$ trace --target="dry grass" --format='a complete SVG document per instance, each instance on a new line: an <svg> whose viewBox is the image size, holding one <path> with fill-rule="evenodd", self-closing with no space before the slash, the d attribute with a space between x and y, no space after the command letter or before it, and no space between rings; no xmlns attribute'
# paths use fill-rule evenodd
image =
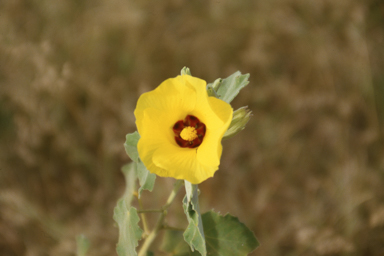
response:
<svg viewBox="0 0 384 256"><path fill-rule="evenodd" d="M133 111L139 94L154 88L164 79L176 76L184 65L190 67L193 74L210 82L219 77L225 77L237 70L251 74L251 82L233 103L234 109L247 104L254 114L247 128L236 137L224 142L224 153L220 171L212 178L201 185L203 210L214 209L223 213L229 212L237 216L253 230L263 245L251 255L384 255L384 5L380 0L352 1L277 0L273 1L185 0L152 1L116 0L77 0L59 1L37 0L2 0L0 6L0 253L5 256L22 255L75 255L75 235L83 233L92 241L90 255L113 255L118 233L112 219L113 208L124 187L120 166L129 161L122 146L126 134L135 131ZM149 204L162 202L170 189L172 179L157 179L156 194L145 193Z"/></svg>

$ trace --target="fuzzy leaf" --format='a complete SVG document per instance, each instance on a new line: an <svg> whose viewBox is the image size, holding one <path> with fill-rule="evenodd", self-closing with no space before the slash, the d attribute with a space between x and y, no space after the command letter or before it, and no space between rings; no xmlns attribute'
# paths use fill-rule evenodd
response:
<svg viewBox="0 0 384 256"><path fill-rule="evenodd" d="M136 181L135 169L136 163L131 163L126 165L122 168L126 181L126 189L123 197L119 199L118 203L114 210L113 218L117 224L119 228L119 240L116 249L119 256L136 256L137 254L135 249L138 245L138 241L141 239L142 231L138 225L139 219L140 221L137 211L134 207L131 207L131 203L133 195L135 188L135 179Z"/></svg>
<svg viewBox="0 0 384 256"><path fill-rule="evenodd" d="M131 163L127 164L122 167L122 171L124 175L125 179L126 186L124 194L122 198L119 199L121 200L125 200L128 207L130 207L132 199L133 199L135 191L135 184L137 176L136 175L136 164L134 163Z"/></svg>
<svg viewBox="0 0 384 256"><path fill-rule="evenodd" d="M138 245L138 242L141 238L143 232L137 223L140 221L137 211L134 207L130 207L127 211L127 206L125 200L120 200L117 206L114 211L114 219L117 223L119 228L119 240L116 249L119 256L136 256L137 254L135 249Z"/></svg>
<svg viewBox="0 0 384 256"><path fill-rule="evenodd" d="M245 256L247 255L258 247L259 243L251 230L250 230L235 217L228 214L224 216L222 216L212 211L210 211L202 215L202 219L204 224L204 229L206 238L207 250L209 256Z"/></svg>
<svg viewBox="0 0 384 256"><path fill-rule="evenodd" d="M133 161L137 163L139 158L139 155L137 149L137 144L140 138L140 136L138 132L136 131L133 133L127 134L126 137L126 141L124 144L125 150L127 154Z"/></svg>
<svg viewBox="0 0 384 256"><path fill-rule="evenodd" d="M212 83L212 87L215 88L216 92L220 99L228 103L229 103L236 97L240 90L246 86L249 82L248 79L250 75L246 74L242 75L240 71L238 71L226 78L221 80L219 84L214 84L217 82Z"/></svg>
<svg viewBox="0 0 384 256"><path fill-rule="evenodd" d="M136 167L136 174L139 179L140 187L138 191L139 198L141 196L141 192L144 190L147 190L152 191L153 189L156 177L156 175L152 173L150 173L144 165L139 159Z"/></svg>
<svg viewBox="0 0 384 256"><path fill-rule="evenodd" d="M198 200L198 192L197 185L193 185L186 181L185 180L185 184L187 193L183 200L183 205L184 211L187 217L189 224L183 235L184 235L184 239L190 246L192 251L198 250L202 256L207 256L206 250L206 246L204 234L203 225L200 212ZM192 193L189 198L188 194L191 193L192 188Z"/></svg>
<svg viewBox="0 0 384 256"><path fill-rule="evenodd" d="M192 252L190 248L183 238L183 233L182 231L174 230L167 230L164 235L162 243L160 248L161 250L170 254L173 256L200 256L201 254L197 251Z"/></svg>
<svg viewBox="0 0 384 256"><path fill-rule="evenodd" d="M212 256L243 256L247 255L255 249L256 249L259 244L252 231L251 231L235 217L228 214L224 216L222 216L212 211L202 214L202 220L204 228L206 243L207 255ZM168 230L165 234L161 247L162 250L174 256L200 256L200 253L196 251L192 252L188 245L182 238L181 231L173 230Z"/></svg>

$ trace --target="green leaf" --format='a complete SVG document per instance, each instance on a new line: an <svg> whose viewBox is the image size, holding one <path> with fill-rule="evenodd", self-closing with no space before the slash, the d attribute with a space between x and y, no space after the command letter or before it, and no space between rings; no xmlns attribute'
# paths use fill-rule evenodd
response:
<svg viewBox="0 0 384 256"><path fill-rule="evenodd" d="M207 254L211 256L246 256L260 245L258 241L251 230L250 230L235 217L228 214L224 216L222 216L212 211L210 211L202 215L202 221L203 219L207 248Z"/></svg>
<svg viewBox="0 0 384 256"><path fill-rule="evenodd" d="M135 184L137 176L136 175L136 164L134 163L130 163L128 164L127 164L122 167L122 171L124 175L126 184L125 192L122 198L119 199L121 200L125 200L128 207L129 206L131 205L131 202L134 196L135 190Z"/></svg>
<svg viewBox="0 0 384 256"><path fill-rule="evenodd" d="M116 249L119 256L136 256L137 254L135 249L137 246L143 232L139 226L138 223L140 219L135 208L130 206L135 188L136 175L135 170L136 163L131 163L123 166L122 170L125 176L126 184L126 189L123 197L119 199L117 205L114 210L113 218L117 224L119 228L119 240Z"/></svg>
<svg viewBox="0 0 384 256"><path fill-rule="evenodd" d="M133 133L127 134L126 137L126 141L124 144L125 150L127 154L133 161L137 163L139 158L139 155L137 149L137 144L140 138L140 136L138 132L136 131Z"/></svg>
<svg viewBox="0 0 384 256"><path fill-rule="evenodd" d="M138 191L138 195L140 198L142 190L147 190L152 191L153 189L156 177L156 175L152 173L149 172L143 163L142 163L139 158L136 168L136 174L139 179L139 180L140 187Z"/></svg>
<svg viewBox="0 0 384 256"><path fill-rule="evenodd" d="M76 237L77 251L77 256L86 256L86 254L90 246L90 243L88 239L83 235L79 235Z"/></svg>
<svg viewBox="0 0 384 256"><path fill-rule="evenodd" d="M222 216L212 211L202 214L202 220L204 228L206 243L207 255L212 256L243 256L247 255L258 247L259 243L252 232L242 223L235 217L228 214L224 216ZM182 238L182 231L172 230L167 230L162 241L161 250L169 253L173 256L198 256L201 254L196 251L192 252L189 246Z"/></svg>
<svg viewBox="0 0 384 256"><path fill-rule="evenodd" d="M185 180L185 185L187 193L183 200L183 205L184 211L187 217L189 224L183 235L184 235L184 239L190 246L192 251L198 250L202 256L207 256L206 250L206 246L204 234L203 225L200 212L198 200L198 190L197 185L193 185L186 181Z"/></svg>
<svg viewBox="0 0 384 256"><path fill-rule="evenodd" d="M120 200L115 208L114 213L114 219L117 223L119 228L119 240L116 249L119 256L136 256L137 254L135 248L138 246L138 242L141 238L143 232L137 223L140 221L137 211L134 207L130 207L127 211L127 206L125 200Z"/></svg>
<svg viewBox="0 0 384 256"><path fill-rule="evenodd" d="M246 86L249 82L248 79L250 75L246 74L242 75L240 71L238 71L226 78L221 80L217 80L213 83L207 85L212 85L220 99L228 103L229 103L236 97L240 90Z"/></svg>
<svg viewBox="0 0 384 256"><path fill-rule="evenodd" d="M160 247L161 250L170 254L173 256L200 256L201 254L197 251L192 252L190 248L183 238L183 233L182 231L174 230L167 230L164 235L162 243Z"/></svg>

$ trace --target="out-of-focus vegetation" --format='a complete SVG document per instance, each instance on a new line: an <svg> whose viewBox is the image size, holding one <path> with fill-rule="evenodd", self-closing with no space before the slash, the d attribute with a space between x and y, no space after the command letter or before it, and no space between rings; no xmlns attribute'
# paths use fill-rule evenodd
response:
<svg viewBox="0 0 384 256"><path fill-rule="evenodd" d="M124 189L124 180L119 168L129 160L124 151L125 134L136 130L133 112L139 94L152 89L167 78L176 76L184 65L190 67L192 74L210 82L219 77L225 77L237 70L250 74L250 83L233 102L234 109L247 104L254 114L245 130L233 138L223 142L224 150L220 172L200 186L202 211L211 210L232 213L253 230L262 244L252 255L384 255L384 2L377 0L273 0L168 0L164 1L144 0L1 0L0 8L0 254L4 256L23 255L74 255L76 251L76 236L84 232L91 242L89 255L114 255L118 232L112 220L113 208ZM144 193L148 205L163 203L172 186L173 180L158 178L154 194ZM181 205L177 204L171 208L180 212ZM176 214L170 223L178 223Z"/></svg>

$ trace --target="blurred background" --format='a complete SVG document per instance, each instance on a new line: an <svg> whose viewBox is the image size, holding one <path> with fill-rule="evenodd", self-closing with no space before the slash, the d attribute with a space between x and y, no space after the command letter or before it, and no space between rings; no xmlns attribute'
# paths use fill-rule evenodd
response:
<svg viewBox="0 0 384 256"><path fill-rule="evenodd" d="M250 74L250 83L232 103L234 110L247 104L254 114L245 130L233 138L223 142L224 149L220 169L214 177L200 184L202 212L212 209L236 216L252 230L262 244L252 255L384 255L384 2L380 0L238 0L140 0L0 0L0 256L76 255L75 236L84 233L91 242L89 255L114 255L118 232L113 220L113 209L125 186L121 166L130 161L124 150L125 135L136 130L133 110L140 94L153 89L166 79L178 75L183 66L189 66L193 75L210 82L219 77L225 78L237 70ZM144 204L150 206L163 204L172 187L173 179L157 178L154 193L143 192ZM169 223L185 223L180 203L176 202L172 209L179 213L169 217ZM155 255L167 255L158 251ZM177 200L181 201L184 191Z"/></svg>

